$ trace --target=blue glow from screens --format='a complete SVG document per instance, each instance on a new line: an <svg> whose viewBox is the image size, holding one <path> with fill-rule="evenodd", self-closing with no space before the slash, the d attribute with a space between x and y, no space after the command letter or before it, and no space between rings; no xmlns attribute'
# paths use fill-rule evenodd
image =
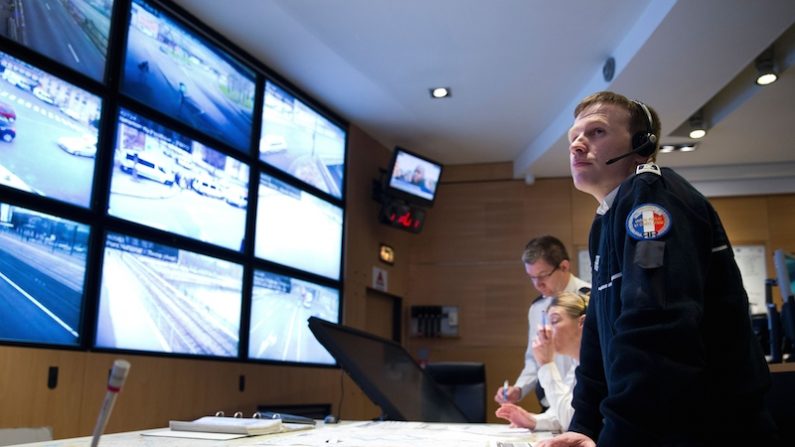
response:
<svg viewBox="0 0 795 447"><path fill-rule="evenodd" d="M0 203L0 339L19 342L64 345L78 345L83 297L83 288L86 266L86 256L89 234L89 226L49 215L6 204Z"/></svg>
<svg viewBox="0 0 795 447"><path fill-rule="evenodd" d="M406 152L395 149L397 151L396 158L389 182L389 186L413 196L430 201L434 199L435 194L441 172L441 166L422 159Z"/></svg>
<svg viewBox="0 0 795 447"><path fill-rule="evenodd" d="M778 285L782 300L782 302L787 302L789 296L795 296L795 254L787 252L782 249L777 249L774 253L774 264L777 275Z"/></svg>
<svg viewBox="0 0 795 447"><path fill-rule="evenodd" d="M85 207L90 203L101 103L99 97L93 95L18 59L0 52L0 64L2 71L0 86L0 184L24 191Z"/></svg>
<svg viewBox="0 0 795 447"><path fill-rule="evenodd" d="M250 145L255 87L255 73L236 61L227 54L142 0L133 0L121 90L131 97L181 121L242 151L247 151Z"/></svg>
<svg viewBox="0 0 795 447"><path fill-rule="evenodd" d="M244 238L248 190L249 167L244 163L122 108L119 117L108 213L128 220L235 250L242 250Z"/></svg>
<svg viewBox="0 0 795 447"><path fill-rule="evenodd" d="M293 278L255 269L252 299L249 350L249 358L267 360L323 364L335 364L334 358L317 340L309 329L307 319L312 316L333 322L339 322L339 291L332 288Z"/></svg>
<svg viewBox="0 0 795 447"><path fill-rule="evenodd" d="M265 89L262 130L260 142L260 159L265 162L337 198L342 198L346 136L346 132L273 83L267 81Z"/></svg>
<svg viewBox="0 0 795 447"><path fill-rule="evenodd" d="M111 13L114 1L108 0L34 1L13 1L13 17L2 14L3 26L0 26L0 33L7 37L96 80L102 81L106 59ZM12 8L12 1L4 3L3 8Z"/></svg>
<svg viewBox="0 0 795 447"><path fill-rule="evenodd" d="M339 279L340 274L343 224L342 226L343 209L263 173L260 178L256 224L255 253L257 257L334 279Z"/></svg>
<svg viewBox="0 0 795 447"><path fill-rule="evenodd" d="M96 338L96 347L209 356L236 357L238 352L243 266L234 263L124 235L109 233L106 239Z"/></svg>

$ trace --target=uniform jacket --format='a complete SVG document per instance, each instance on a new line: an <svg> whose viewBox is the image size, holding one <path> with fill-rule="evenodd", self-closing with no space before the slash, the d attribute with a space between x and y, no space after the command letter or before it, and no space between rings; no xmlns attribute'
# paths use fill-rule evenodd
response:
<svg viewBox="0 0 795 447"><path fill-rule="evenodd" d="M630 177L621 184L610 208L594 221L588 242L593 269L591 300L587 311L573 403L575 414L569 429L589 436L601 446L695 445L716 444L721 440L752 439L755 446L774 435L775 428L762 403L771 378L760 345L752 333L747 296L725 231L712 205L684 179L670 169L643 164L644 172Z"/></svg>

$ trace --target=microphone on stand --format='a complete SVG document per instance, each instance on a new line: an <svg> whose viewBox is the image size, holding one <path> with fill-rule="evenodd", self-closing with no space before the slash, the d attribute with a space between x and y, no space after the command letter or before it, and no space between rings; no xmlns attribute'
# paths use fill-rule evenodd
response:
<svg viewBox="0 0 795 447"><path fill-rule="evenodd" d="M127 360L115 359L108 381L107 392L102 405L94 430L91 443L91 447L97 447L100 437L104 431L117 397L125 381L129 371L130 364Z"/></svg>

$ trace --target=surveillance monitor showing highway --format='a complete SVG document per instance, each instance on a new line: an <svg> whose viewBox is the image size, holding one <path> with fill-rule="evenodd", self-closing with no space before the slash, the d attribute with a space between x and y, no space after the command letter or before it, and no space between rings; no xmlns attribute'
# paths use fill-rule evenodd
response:
<svg viewBox="0 0 795 447"><path fill-rule="evenodd" d="M0 202L0 340L36 344L79 345L81 313L83 307L84 283L89 229L86 225Z"/></svg>
<svg viewBox="0 0 795 447"><path fill-rule="evenodd" d="M149 241L115 233L109 233L106 237L102 270L95 347L104 348L202 356L236 357L238 353L243 269L241 265Z"/></svg>
<svg viewBox="0 0 795 447"><path fill-rule="evenodd" d="M310 282L261 270L255 270L252 297L249 346L249 358L254 359L317 364L335 364L335 360L330 354L316 339L307 324L307 319L312 316L336 323L339 319L339 290Z"/></svg>
<svg viewBox="0 0 795 447"><path fill-rule="evenodd" d="M336 280L340 277L343 226L343 210L339 207L266 174L261 174L260 179L256 221L256 231L254 252L257 257Z"/></svg>
<svg viewBox="0 0 795 447"><path fill-rule="evenodd" d="M133 0L132 4L121 88L127 95L202 132L245 152L250 146L255 88L255 73L235 60L227 53L143 0Z"/></svg>
<svg viewBox="0 0 795 447"><path fill-rule="evenodd" d="M1 0L0 5L0 34L32 49L96 80L102 81L105 67L110 27L110 18L115 0Z"/></svg>
<svg viewBox="0 0 795 447"><path fill-rule="evenodd" d="M109 214L145 225L235 250L243 250L248 193L249 168L246 164L122 108L119 114L109 202Z"/></svg>
<svg viewBox="0 0 795 447"><path fill-rule="evenodd" d="M100 98L10 55L0 52L0 184L16 189L85 207L90 204L101 103Z"/></svg>
<svg viewBox="0 0 795 447"><path fill-rule="evenodd" d="M319 114L289 93L271 82L266 82L263 111L262 130L259 147L261 160L337 198L342 198L346 137L346 131Z"/></svg>

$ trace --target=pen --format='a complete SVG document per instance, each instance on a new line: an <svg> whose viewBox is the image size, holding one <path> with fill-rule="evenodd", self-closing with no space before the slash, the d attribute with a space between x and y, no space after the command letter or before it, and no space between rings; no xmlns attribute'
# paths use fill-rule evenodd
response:
<svg viewBox="0 0 795 447"><path fill-rule="evenodd" d="M547 325L547 314L546 310L543 310L541 316L542 329L546 330L545 329Z"/></svg>
<svg viewBox="0 0 795 447"><path fill-rule="evenodd" d="M503 396L503 400L507 402L508 400L508 393L509 381L506 379L504 382L504 384L502 392Z"/></svg>

